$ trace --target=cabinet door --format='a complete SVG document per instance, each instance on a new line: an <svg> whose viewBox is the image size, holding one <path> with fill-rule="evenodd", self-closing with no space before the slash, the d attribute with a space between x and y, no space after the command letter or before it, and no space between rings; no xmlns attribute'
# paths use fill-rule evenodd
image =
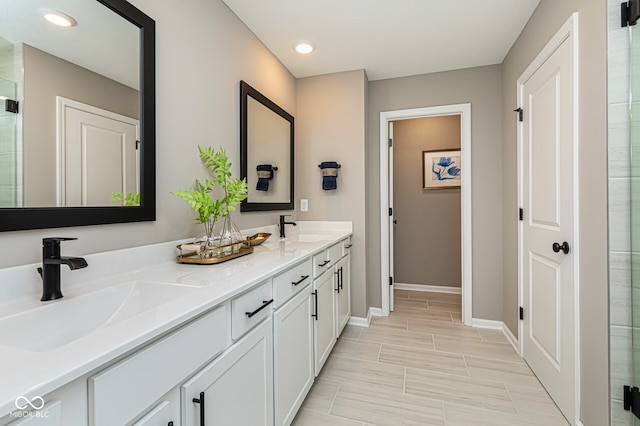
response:
<svg viewBox="0 0 640 426"><path fill-rule="evenodd" d="M315 299L314 316L314 356L315 362L314 367L316 377L319 373L329 355L336 341L335 308L334 273L332 268L323 274L314 282L314 295Z"/></svg>
<svg viewBox="0 0 640 426"><path fill-rule="evenodd" d="M169 425L176 426L180 426L180 391L178 386L165 395L143 416L131 425L134 426L165 426Z"/></svg>
<svg viewBox="0 0 640 426"><path fill-rule="evenodd" d="M292 421L314 381L313 329L311 285L307 285L301 292L274 313L274 383L275 425L289 425Z"/></svg>
<svg viewBox="0 0 640 426"><path fill-rule="evenodd" d="M335 267L337 285L336 286L336 299L337 303L336 310L337 317L336 324L336 336L339 336L348 322L351 314L350 295L350 255L348 254L343 258L341 259Z"/></svg>
<svg viewBox="0 0 640 426"><path fill-rule="evenodd" d="M202 425L230 426L239 425L271 425L273 421L273 366L272 319L268 318L221 355L201 370L181 387L182 424L191 426Z"/></svg>

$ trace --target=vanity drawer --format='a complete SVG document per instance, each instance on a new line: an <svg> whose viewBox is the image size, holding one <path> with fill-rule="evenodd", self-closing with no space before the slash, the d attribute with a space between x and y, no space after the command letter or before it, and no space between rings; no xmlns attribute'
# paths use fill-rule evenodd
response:
<svg viewBox="0 0 640 426"><path fill-rule="evenodd" d="M277 307L281 305L304 288L311 282L312 268L312 263L311 259L309 259L302 263L301 263L286 271L281 273L273 278L273 283L275 306Z"/></svg>
<svg viewBox="0 0 640 426"><path fill-rule="evenodd" d="M342 246L342 241L331 246L327 249L317 255L313 256L314 278L319 276L325 271L331 268L342 256L343 249Z"/></svg>
<svg viewBox="0 0 640 426"><path fill-rule="evenodd" d="M248 292L234 298L231 303L231 329L232 339L236 340L263 320L271 315L273 299L272 294L272 284L271 280L267 280Z"/></svg>
<svg viewBox="0 0 640 426"><path fill-rule="evenodd" d="M342 255L343 257L350 253L353 246L352 239L352 237L347 238L341 242L342 248Z"/></svg>
<svg viewBox="0 0 640 426"><path fill-rule="evenodd" d="M164 338L150 345L122 361L89 378L88 382L89 398L89 419L92 426L108 426L126 424L145 410L153 403L207 362L226 348L230 342L228 335L227 305L225 304Z"/></svg>

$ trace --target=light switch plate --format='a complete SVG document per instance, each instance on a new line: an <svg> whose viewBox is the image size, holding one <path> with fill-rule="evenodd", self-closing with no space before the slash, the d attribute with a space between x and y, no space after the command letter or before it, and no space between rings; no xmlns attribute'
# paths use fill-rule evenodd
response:
<svg viewBox="0 0 640 426"><path fill-rule="evenodd" d="M307 212L308 210L308 199L301 199L300 210L303 212Z"/></svg>

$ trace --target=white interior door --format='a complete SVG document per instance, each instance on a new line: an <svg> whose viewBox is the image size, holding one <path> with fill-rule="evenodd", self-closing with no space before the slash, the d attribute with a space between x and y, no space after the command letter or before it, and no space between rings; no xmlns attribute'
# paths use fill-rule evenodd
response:
<svg viewBox="0 0 640 426"><path fill-rule="evenodd" d="M58 199L58 206L110 206L112 192L127 193L137 193L139 189L138 120L116 114L87 105L64 99L59 107L58 121L59 136Z"/></svg>
<svg viewBox="0 0 640 426"><path fill-rule="evenodd" d="M394 253L394 215L390 214L388 219L389 221L389 263L390 277L392 277L389 284L389 310L394 311ZM393 143L391 142L389 145L388 164L389 176L388 197L389 201L389 205L393 210L393 186L394 182L393 155ZM393 122L389 122L389 139L393 142ZM389 213L393 213L392 209Z"/></svg>
<svg viewBox="0 0 640 426"><path fill-rule="evenodd" d="M524 112L521 137L521 200L524 211L521 233L521 261L522 297L524 312L522 324L522 355L569 421L574 423L576 414L575 371L575 272L574 221L575 203L574 126L574 90L573 51L571 38L565 38L540 64L536 64L532 72L518 83Z"/></svg>

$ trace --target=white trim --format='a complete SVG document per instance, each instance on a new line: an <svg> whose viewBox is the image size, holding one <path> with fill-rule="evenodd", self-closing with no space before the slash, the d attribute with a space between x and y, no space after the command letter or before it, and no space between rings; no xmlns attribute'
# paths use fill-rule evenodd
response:
<svg viewBox="0 0 640 426"><path fill-rule="evenodd" d="M370 321L370 313L367 317L367 318L351 316L349 319L347 324L352 326L363 327L369 327Z"/></svg>
<svg viewBox="0 0 640 426"><path fill-rule="evenodd" d="M382 309L380 308L374 307L370 307L369 310L371 316L375 316L379 317L383 316Z"/></svg>
<svg viewBox="0 0 640 426"><path fill-rule="evenodd" d="M140 121L136 119L87 104L60 96L56 96L56 206L60 207L66 205L66 144L66 110L69 108L104 117L111 120L118 121L134 126L136 130L136 139L140 141ZM139 188L140 174L139 166L140 162L138 157L136 160L136 183Z"/></svg>
<svg viewBox="0 0 640 426"><path fill-rule="evenodd" d="M424 292L442 293L451 294L461 294L463 290L459 287L446 286L424 285L420 284L400 283L394 283L394 288L398 290L404 290Z"/></svg>
<svg viewBox="0 0 640 426"><path fill-rule="evenodd" d="M370 307L367 314L367 318L351 316L348 322L349 325L357 326L362 327L369 327L371 320L372 316L382 316L380 308Z"/></svg>
<svg viewBox="0 0 640 426"><path fill-rule="evenodd" d="M573 119L572 123L573 145L573 234L572 254L574 258L574 335L574 415L576 424L582 424L579 420L580 410L580 336L579 285L580 281L579 272L579 246L579 121L579 55L578 12L574 12L547 44L517 80L517 98L518 106L523 107L523 85L557 49L566 39L571 38L573 86ZM522 160L523 124L518 122L517 129L517 150L518 172L517 181L519 206L523 205L522 195L523 191ZM519 222L518 229L518 300L519 306L523 306L523 278L522 274L523 254L522 240L523 222ZM518 345L520 354L523 354L523 322L519 320L518 331Z"/></svg>
<svg viewBox="0 0 640 426"><path fill-rule="evenodd" d="M472 327L477 328L489 329L498 330L502 330L503 321L474 318L472 318L471 325Z"/></svg>
<svg viewBox="0 0 640 426"><path fill-rule="evenodd" d="M393 121L436 116L460 115L461 121L461 162L463 167L461 189L462 266L462 320L465 325L470 325L472 320L472 202L471 107L470 103L380 112L380 197L381 257L381 277L382 315L389 315L389 298L387 277L389 276L389 223L388 212L389 206L388 199L389 179L388 158L388 122Z"/></svg>
<svg viewBox="0 0 640 426"><path fill-rule="evenodd" d="M518 340L517 338L511 331L503 321L502 326L502 330L510 344L511 344L514 350L520 355L522 355L519 349Z"/></svg>

